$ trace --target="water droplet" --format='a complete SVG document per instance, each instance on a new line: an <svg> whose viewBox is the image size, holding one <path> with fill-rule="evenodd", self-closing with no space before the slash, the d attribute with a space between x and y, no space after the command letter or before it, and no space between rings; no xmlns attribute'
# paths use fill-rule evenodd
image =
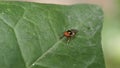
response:
<svg viewBox="0 0 120 68"><path fill-rule="evenodd" d="M34 66L36 64L31 64Z"/></svg>

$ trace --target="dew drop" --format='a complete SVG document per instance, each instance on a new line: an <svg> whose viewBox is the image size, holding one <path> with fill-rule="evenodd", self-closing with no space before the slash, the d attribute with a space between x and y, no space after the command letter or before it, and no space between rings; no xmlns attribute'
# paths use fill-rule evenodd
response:
<svg viewBox="0 0 120 68"><path fill-rule="evenodd" d="M31 64L34 66L36 64Z"/></svg>

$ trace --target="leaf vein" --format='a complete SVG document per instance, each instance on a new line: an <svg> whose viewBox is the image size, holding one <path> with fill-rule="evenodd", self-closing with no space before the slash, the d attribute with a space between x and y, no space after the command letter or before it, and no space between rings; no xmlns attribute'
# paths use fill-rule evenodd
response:
<svg viewBox="0 0 120 68"><path fill-rule="evenodd" d="M7 23L5 22L7 22L1 15L0 17L8 27L10 27L13 31L16 39L17 45L18 43L18 48L22 58L26 68L27 68L23 55L21 51L20 44L18 40L17 35L14 28Z"/></svg>
<svg viewBox="0 0 120 68"><path fill-rule="evenodd" d="M58 44L62 42L62 39L58 41L51 47L45 52L37 59L31 64L33 65L30 65L30 68L34 66L35 62L36 63L43 58L48 54L54 50L58 47Z"/></svg>

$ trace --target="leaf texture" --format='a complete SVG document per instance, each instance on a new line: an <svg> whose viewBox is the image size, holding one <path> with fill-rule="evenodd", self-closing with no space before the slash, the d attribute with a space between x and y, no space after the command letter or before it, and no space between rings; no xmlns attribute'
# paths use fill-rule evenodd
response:
<svg viewBox="0 0 120 68"><path fill-rule="evenodd" d="M105 66L102 49L101 44L101 33L103 18L103 13L100 7L95 5L85 4L70 5L68 6L63 5L43 4L36 3L22 2L0 2L0 67L3 68L105 68ZM61 35L62 36L64 31L68 30L69 29L77 29L78 33L76 35L74 39L73 37L67 45L65 38L61 39L59 39Z"/></svg>

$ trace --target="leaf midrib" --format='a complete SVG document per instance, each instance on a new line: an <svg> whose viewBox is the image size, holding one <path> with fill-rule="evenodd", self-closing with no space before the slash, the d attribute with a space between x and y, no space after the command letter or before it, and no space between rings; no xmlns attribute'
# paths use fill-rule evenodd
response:
<svg viewBox="0 0 120 68"><path fill-rule="evenodd" d="M35 64L36 63L43 58L49 53L56 49L58 46L57 45L62 42L62 39L58 41L51 47L45 52L37 59L29 66L29 68L33 67Z"/></svg>

